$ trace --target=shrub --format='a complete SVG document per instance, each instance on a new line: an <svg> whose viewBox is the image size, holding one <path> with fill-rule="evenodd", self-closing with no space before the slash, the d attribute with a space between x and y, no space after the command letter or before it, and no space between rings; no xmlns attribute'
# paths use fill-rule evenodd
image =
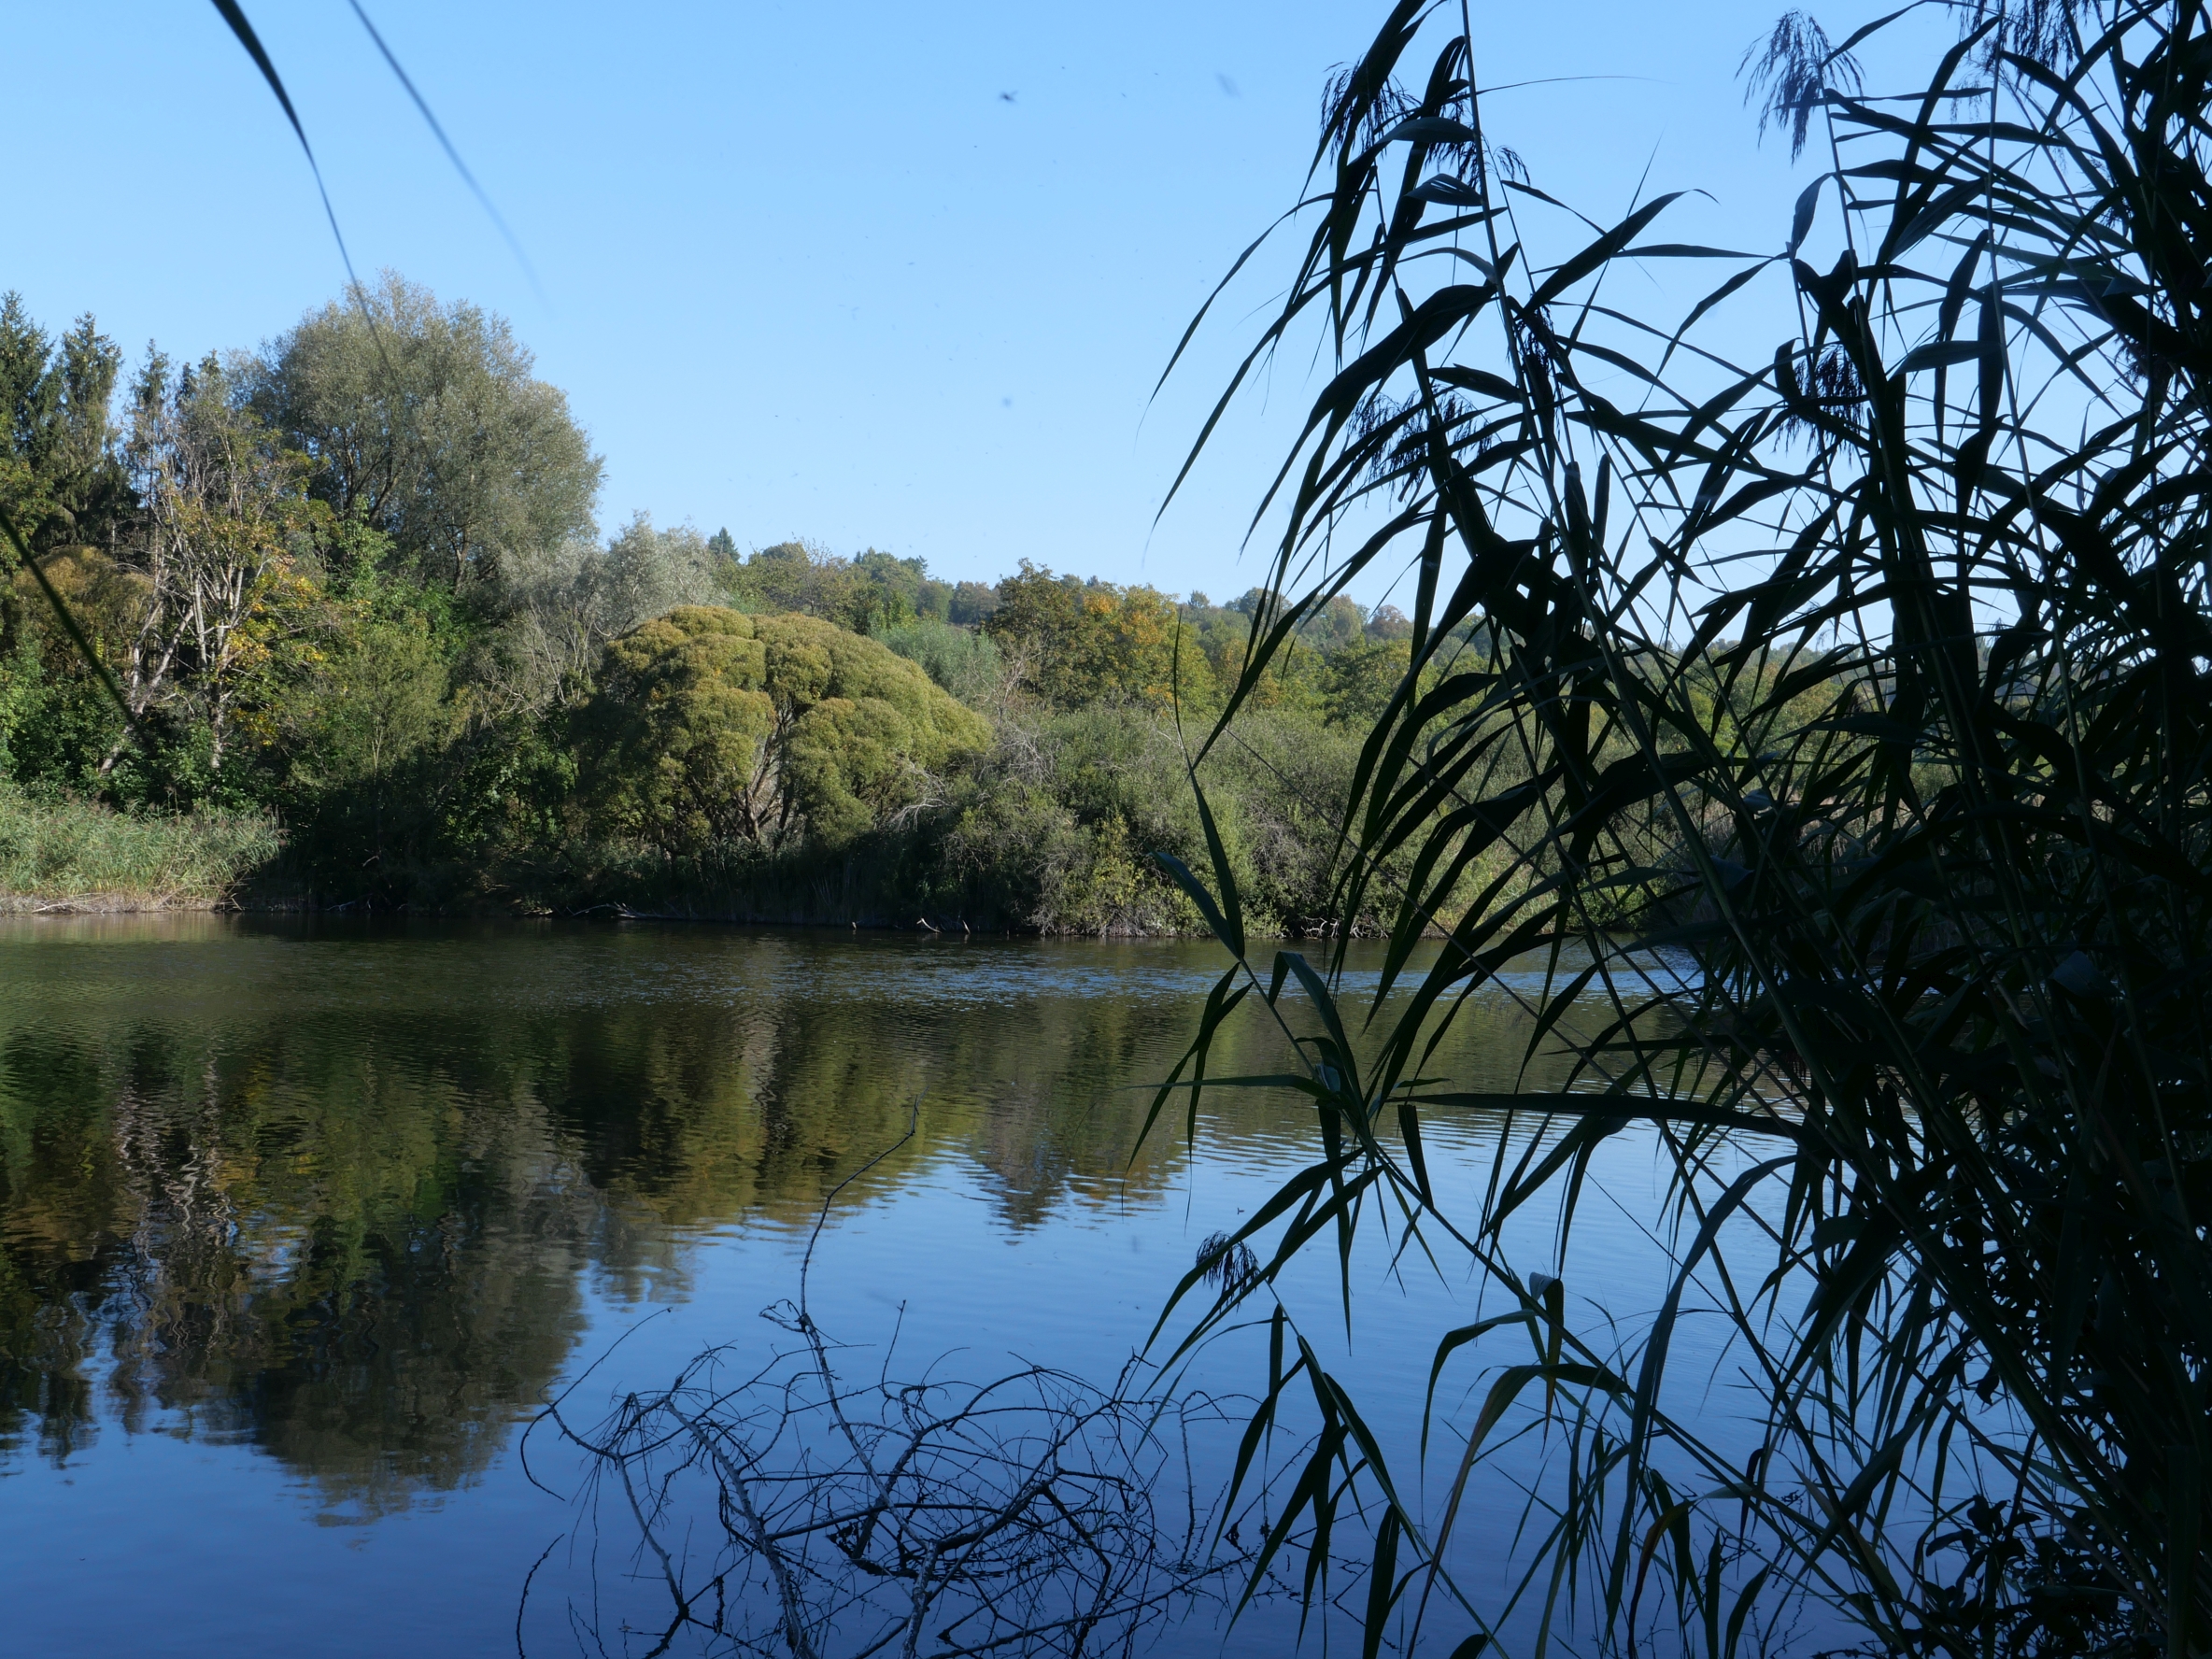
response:
<svg viewBox="0 0 2212 1659"><path fill-rule="evenodd" d="M990 728L916 667L876 642L803 615L751 617L723 607L686 606L642 625L607 646L599 689L579 722L588 789L605 824L679 856L719 841L744 841L764 849L780 847L803 832L829 850L931 798L934 772L987 747Z"/></svg>

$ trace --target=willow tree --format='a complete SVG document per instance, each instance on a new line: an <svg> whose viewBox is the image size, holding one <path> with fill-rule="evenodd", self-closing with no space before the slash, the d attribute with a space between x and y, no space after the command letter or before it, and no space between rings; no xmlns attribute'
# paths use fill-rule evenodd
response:
<svg viewBox="0 0 2212 1659"><path fill-rule="evenodd" d="M2206 593L2212 21L2197 3L1964 4L1962 32L1903 98L1866 94L1852 50L1901 12L1836 44L1798 14L1753 62L1773 116L1818 165L1767 258L1663 240L1672 196L1642 202L1602 230L1560 211L1492 134L1466 7L1405 0L1328 97L1302 256L1235 387L1312 324L1332 371L1278 480L1278 572L1229 714L1312 611L1365 572L1399 571L1413 598L1410 667L1371 730L1346 811L1335 904L1340 922L1379 894L1395 914L1380 984L1354 1000L1327 962L1251 958L1228 862L1185 882L1237 959L1208 1001L1194 1060L1236 1004L1263 1007L1304 1056L1313 1160L1224 1246L1256 1245L1262 1269L1197 1312L1193 1340L1259 1309L1278 1356L1248 1451L1299 1398L1317 1437L1260 1555L1310 1547L1317 1595L1352 1528L1370 1538L1366 1642L1581 1644L1723 1653L1789 1645L1808 1616L1896 1653L2198 1653L2212 1650L2212 635ZM1313 1240L1339 1248L1388 1216L1400 1260L1472 1265L1497 1315L1438 1338L1425 1445L1449 1449L1433 1502L1367 1429L1357 1374L1327 1374L1274 1287ZM1672 1172L1666 1295L1642 1319L1571 1277L1577 1199L1602 1146L1638 1136ZM1481 1094L1427 1070L1440 1030L1510 963L1535 968L1526 1061L1564 1043L1572 1086ZM1472 1110L1504 1125L1489 1179L1442 1181L1423 1150L1424 1121ZM1452 1538L1468 1512L1524 1504L1507 1594L1479 1593ZM1679 317L1636 309L1618 267L1665 260L1714 269ZM1800 330L1764 338L1738 308L1762 284L1794 301ZM1555 1204L1556 1257L1509 1256L1510 1225ZM1718 1370L1672 1357L1692 1312L1724 1333Z"/></svg>
<svg viewBox="0 0 2212 1659"><path fill-rule="evenodd" d="M600 688L581 716L588 789L608 827L679 856L733 843L770 852L805 843L832 850L932 798L935 773L990 743L988 724L935 685L922 670L877 643L814 617L796 615L755 617L716 606L680 606L610 643L603 657Z"/></svg>
<svg viewBox="0 0 2212 1659"><path fill-rule="evenodd" d="M501 574L508 560L594 533L593 512L603 469L560 390L535 376L533 358L503 319L467 303L441 305L430 291L388 272L379 283L311 313L271 345L254 366L248 393L257 414L314 465L312 490L342 516L381 532L398 558L426 577L465 587Z"/></svg>

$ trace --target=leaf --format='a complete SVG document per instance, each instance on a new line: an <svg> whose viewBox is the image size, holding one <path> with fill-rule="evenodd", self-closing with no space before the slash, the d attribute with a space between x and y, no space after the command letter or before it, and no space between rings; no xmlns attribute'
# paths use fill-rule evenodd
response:
<svg viewBox="0 0 2212 1659"><path fill-rule="evenodd" d="M1978 361L1982 354L1982 347L1975 341L1936 341L1920 346L1907 354L1898 365L1898 373L1909 373Z"/></svg>
<svg viewBox="0 0 2212 1659"><path fill-rule="evenodd" d="M1450 144L1479 144L1479 135L1469 127L1452 118L1427 116L1411 118L1399 122L1382 135L1378 144L1411 143L1429 146Z"/></svg>
<svg viewBox="0 0 2212 1659"><path fill-rule="evenodd" d="M236 0L213 0L214 7L255 64L278 102L307 160L328 223L347 276L351 292L359 292L361 285L316 158L301 121L274 64ZM377 349L382 350L380 336Z"/></svg>
<svg viewBox="0 0 2212 1659"><path fill-rule="evenodd" d="M1130 1150L1130 1167L1151 1133L1170 1094L1180 1085L1190 1089L1185 1137L1195 1141L1196 1124L1206 1065L1214 1035L1222 1024L1250 992L1250 985L1236 985L1241 967L1232 967L1214 985L1203 1009L1198 1033L1158 1089ZM1186 1086L1179 1083L1186 1067L1192 1068L1192 1079Z"/></svg>
<svg viewBox="0 0 2212 1659"><path fill-rule="evenodd" d="M1408 193L1414 199L1454 206L1482 207L1487 205L1487 195L1479 188L1448 175L1439 175L1425 180Z"/></svg>
<svg viewBox="0 0 2212 1659"><path fill-rule="evenodd" d="M1631 247L1623 250L1619 258L1710 258L1754 259L1758 257L1739 250L1719 248L1702 245L1681 244L1650 244Z"/></svg>
<svg viewBox="0 0 2212 1659"><path fill-rule="evenodd" d="M1553 271L1530 296L1524 309L1535 312L1618 255L1652 220L1684 192L1673 192L1658 197L1593 241Z"/></svg>
<svg viewBox="0 0 2212 1659"><path fill-rule="evenodd" d="M1156 851L1153 856L1197 906L1216 938L1234 950L1231 939L1241 937L1241 927L1233 933L1212 896L1181 860L1163 851Z"/></svg>
<svg viewBox="0 0 2212 1659"><path fill-rule="evenodd" d="M1827 176L1817 178L1799 194L1794 208L1792 228L1784 251L1784 257L1794 259L1810 230L1817 208L1820 193Z"/></svg>
<svg viewBox="0 0 2212 1659"><path fill-rule="evenodd" d="M1435 1392L1442 1372L1452 1354L1488 1332L1506 1325L1524 1322L1528 1315L1518 1310L1513 1312L1491 1316L1476 1323L1452 1331L1439 1340L1432 1363L1424 1413L1421 1441L1422 1454L1425 1456L1433 1412Z"/></svg>

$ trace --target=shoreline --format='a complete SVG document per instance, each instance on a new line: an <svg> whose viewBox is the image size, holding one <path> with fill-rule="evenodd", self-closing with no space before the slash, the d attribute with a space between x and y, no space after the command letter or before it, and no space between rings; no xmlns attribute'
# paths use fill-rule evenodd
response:
<svg viewBox="0 0 2212 1659"><path fill-rule="evenodd" d="M217 897L126 893L95 891L53 895L0 893L0 916L50 915L118 915L236 912L242 907L231 899Z"/></svg>
<svg viewBox="0 0 2212 1659"><path fill-rule="evenodd" d="M0 892L0 918L174 915L352 915L454 920L544 920L674 923L851 931L920 933L955 937L1014 937L1113 941L1208 939L1209 932L1140 929L1076 929L972 928L960 918L918 916L903 923L874 916L835 918L702 909L635 908L610 901L573 911L500 907L452 909L375 906L360 900L327 904L299 898L261 900L233 896L152 895L97 891L47 895ZM1316 937L1311 933L1255 933L1252 936L1291 942Z"/></svg>

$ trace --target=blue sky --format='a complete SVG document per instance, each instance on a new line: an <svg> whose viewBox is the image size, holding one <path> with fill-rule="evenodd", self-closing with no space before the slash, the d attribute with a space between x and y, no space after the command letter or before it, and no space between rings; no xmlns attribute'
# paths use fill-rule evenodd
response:
<svg viewBox="0 0 2212 1659"><path fill-rule="evenodd" d="M1147 399L1186 320L1231 260L1299 191L1326 74L1366 46L1381 6L1139 1L1112 7L692 5L580 6L555 0L365 0L370 13L515 231L534 282L438 150L343 0L246 0L307 122L359 269L386 268L507 315L606 457L605 527L641 510L757 546L794 535L924 557L943 576L992 579L1020 560L1223 598L1260 578L1265 555L1238 544L1310 381L1305 360L1281 365L1156 529L1159 501L1272 283L1248 285L1156 404ZM50 328L88 309L135 357L151 338L176 356L259 342L339 291L345 278L308 175L277 108L210 7L192 0L76 0L12 11L17 156L0 275ZM1474 6L1486 83L1578 78L1496 94L1491 121L1545 186L1602 219L1645 190L1703 188L1676 216L1676 236L1765 249L1780 242L1803 171L1771 137L1760 147L1734 74L1744 47L1774 21L1776 0L1676 7L1555 3Z"/></svg>

